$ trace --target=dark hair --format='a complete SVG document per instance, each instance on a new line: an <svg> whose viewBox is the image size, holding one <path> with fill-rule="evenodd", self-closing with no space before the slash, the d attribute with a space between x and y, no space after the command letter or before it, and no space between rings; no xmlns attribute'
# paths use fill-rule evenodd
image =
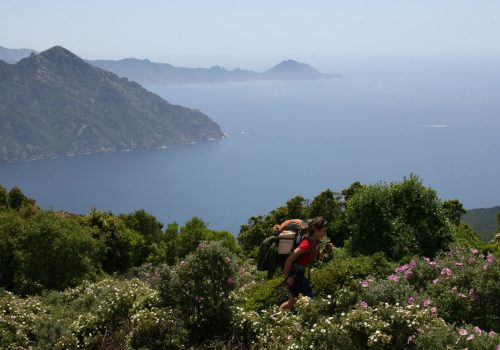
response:
<svg viewBox="0 0 500 350"><path fill-rule="evenodd" d="M324 227L328 227L328 221L322 217L314 217L316 218L310 219L307 221L308 227L308 234L311 236L316 230L320 230L324 228Z"/></svg>

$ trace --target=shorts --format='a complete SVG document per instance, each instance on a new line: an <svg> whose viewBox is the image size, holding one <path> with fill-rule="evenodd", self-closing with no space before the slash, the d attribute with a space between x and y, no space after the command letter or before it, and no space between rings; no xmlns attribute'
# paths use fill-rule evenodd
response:
<svg viewBox="0 0 500 350"><path fill-rule="evenodd" d="M289 292L291 293L293 297L297 297L301 294L308 297L313 298L314 296L310 284L309 280L305 276L305 270L301 271L291 271L289 276L294 278L294 283L288 287Z"/></svg>

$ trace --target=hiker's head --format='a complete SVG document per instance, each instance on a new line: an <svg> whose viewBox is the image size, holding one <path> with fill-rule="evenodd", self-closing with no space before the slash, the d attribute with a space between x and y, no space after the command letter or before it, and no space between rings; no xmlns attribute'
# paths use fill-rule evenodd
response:
<svg viewBox="0 0 500 350"><path fill-rule="evenodd" d="M321 217L316 217L316 218L308 220L308 226L309 236L313 237L317 239L321 239L326 235L328 228L328 221Z"/></svg>

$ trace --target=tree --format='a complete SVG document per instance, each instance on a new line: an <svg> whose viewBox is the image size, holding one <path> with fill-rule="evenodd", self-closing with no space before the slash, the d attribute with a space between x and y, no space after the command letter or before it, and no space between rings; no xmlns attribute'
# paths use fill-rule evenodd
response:
<svg viewBox="0 0 500 350"><path fill-rule="evenodd" d="M452 233L441 204L434 190L424 187L419 177L413 175L400 182L367 186L357 191L349 201L346 210L346 220L351 232L351 239L349 245L351 251L368 255L380 251L384 252L388 257L398 260L405 256L414 254L432 257L439 251L446 248L451 241Z"/></svg>
<svg viewBox="0 0 500 350"><path fill-rule="evenodd" d="M154 216L149 214L144 210L138 210L133 213L126 215L120 215L119 217L125 224L129 228L142 235L144 242L144 249L141 255L141 260L146 260L151 253L154 245L158 246L163 241L163 231L162 233L163 224L156 220Z"/></svg>
<svg viewBox="0 0 500 350"><path fill-rule="evenodd" d="M8 205L8 194L5 188L0 185L0 208L9 206Z"/></svg>
<svg viewBox="0 0 500 350"><path fill-rule="evenodd" d="M0 211L0 287L13 292L16 288L15 279L16 281L16 275L19 275L19 269L22 258L22 250L20 246L25 232L25 223L16 211L12 210L7 210L3 211Z"/></svg>
<svg viewBox="0 0 500 350"><path fill-rule="evenodd" d="M454 224L459 226L460 222L462 215L466 214L467 212L464 208L461 202L457 199L452 199L454 200L450 200L443 202L442 206L444 210L446 217Z"/></svg>
<svg viewBox="0 0 500 350"><path fill-rule="evenodd" d="M197 217L193 217L192 219L186 222L184 226L180 229L180 233L177 237L177 241L178 257L182 258L194 251L195 251L201 241L205 239L208 229L204 221Z"/></svg>
<svg viewBox="0 0 500 350"><path fill-rule="evenodd" d="M91 213L84 218L83 223L93 229L94 238L102 242L104 246L104 250L102 253L102 267L107 273L123 272L133 266L138 266L145 262L143 255L145 244L144 239L141 234L127 227L122 220L111 213L105 213L92 209Z"/></svg>
<svg viewBox="0 0 500 350"><path fill-rule="evenodd" d="M9 206L13 209L20 209L23 204L29 201L28 200L28 199L17 186L15 186L9 191L8 198Z"/></svg>
<svg viewBox="0 0 500 350"><path fill-rule="evenodd" d="M362 185L359 181L357 181L353 183L349 187L341 191L341 193L344 198L345 202L346 202L359 190L365 187L366 186Z"/></svg>
<svg viewBox="0 0 500 350"><path fill-rule="evenodd" d="M99 251L99 242L93 239L91 231L87 228L82 227L75 218L61 218L56 216L54 212L48 211L41 211L29 219L22 242L23 260L19 266L24 280L19 282L26 293L39 292L39 288L61 290L68 287L72 287L93 276L100 270L100 263L98 259Z"/></svg>

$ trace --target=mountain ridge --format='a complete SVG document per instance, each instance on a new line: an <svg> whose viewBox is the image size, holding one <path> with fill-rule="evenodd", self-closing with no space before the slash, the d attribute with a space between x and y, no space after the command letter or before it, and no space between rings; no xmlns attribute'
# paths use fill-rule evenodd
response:
<svg viewBox="0 0 500 350"><path fill-rule="evenodd" d="M251 81L274 80L305 80L328 79L340 78L342 76L335 74L327 74L321 73L310 65L289 59L281 62L269 69L261 73L237 68L231 70L227 70L223 67L219 66L213 66L209 68L197 68L177 67L167 63L158 63L145 59L126 58L121 60L87 60L87 62L101 68L115 73L120 76L125 77L143 84L163 84L167 85L197 83L211 83L232 82Z"/></svg>
<svg viewBox="0 0 500 350"><path fill-rule="evenodd" d="M145 148L155 148L173 144L185 143L223 137L223 133L219 126L200 111L173 105L148 91L138 84L89 64L61 46L56 46L39 54L31 55L14 64L0 63L0 74L0 160L20 160L48 158L60 155L116 151L122 149Z"/></svg>

